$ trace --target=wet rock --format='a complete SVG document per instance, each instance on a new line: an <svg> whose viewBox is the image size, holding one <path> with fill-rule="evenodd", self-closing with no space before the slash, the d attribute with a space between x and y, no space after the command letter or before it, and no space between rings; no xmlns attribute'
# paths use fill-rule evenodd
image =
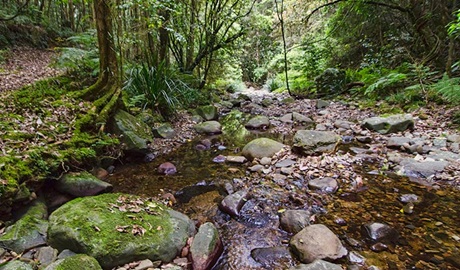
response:
<svg viewBox="0 0 460 270"><path fill-rule="evenodd" d="M366 119L362 123L362 127L384 134L395 133L404 131L407 129L412 129L414 126L414 120L410 114L397 114L399 115L394 115L387 117L374 117Z"/></svg>
<svg viewBox="0 0 460 270"><path fill-rule="evenodd" d="M318 259L329 259L334 260L345 256L348 252L343 246L338 237L327 227L321 224L314 224L306 227L290 239L290 246L301 262L306 263L310 263Z"/></svg>
<svg viewBox="0 0 460 270"><path fill-rule="evenodd" d="M194 270L204 270L211 269L212 267L218 259L223 250L223 246L221 241L216 227L211 223L207 222L200 227L197 234L195 236L190 248L192 266Z"/></svg>
<svg viewBox="0 0 460 270"><path fill-rule="evenodd" d="M363 225L362 230L363 236L371 239L376 241L385 240L393 240L398 235L397 231L388 225L383 223L373 222L375 223L370 223Z"/></svg>
<svg viewBox="0 0 460 270"><path fill-rule="evenodd" d="M401 166L397 174L417 178L428 178L437 173L443 171L445 167L449 164L447 161L417 161L413 159L403 159L401 162Z"/></svg>
<svg viewBox="0 0 460 270"><path fill-rule="evenodd" d="M388 249L388 246L380 242L374 244L369 248L373 251L376 252L380 252L384 251Z"/></svg>
<svg viewBox="0 0 460 270"><path fill-rule="evenodd" d="M165 162L161 164L160 164L158 168L158 173L166 175L171 175L176 173L177 171L177 169L175 165L170 162Z"/></svg>
<svg viewBox="0 0 460 270"><path fill-rule="evenodd" d="M42 200L36 200L28 207L23 215L12 225L6 228L5 233L0 238L0 247L2 247L15 252L19 254L32 248L46 244L46 234L48 226L47 215L47 208L45 204Z"/></svg>
<svg viewBox="0 0 460 270"><path fill-rule="evenodd" d="M294 267L289 268L289 270L340 270L344 269L340 266L342 265L335 264L322 260L315 260L315 261L309 264L301 264Z"/></svg>
<svg viewBox="0 0 460 270"><path fill-rule="evenodd" d="M84 254L78 254L73 256L58 260L54 262L45 268L45 270L59 270L64 269L71 270L76 269L77 266L79 270L80 269L103 270L102 269L97 260L94 258Z"/></svg>
<svg viewBox="0 0 460 270"><path fill-rule="evenodd" d="M195 131L199 133L206 134L220 134L222 131L222 127L220 123L216 121L207 121L202 123L201 123L194 126Z"/></svg>
<svg viewBox="0 0 460 270"><path fill-rule="evenodd" d="M251 256L255 261L259 263L264 267L270 269L276 269L292 261L291 255L287 247L278 246L280 247L274 247L258 248L251 250Z"/></svg>
<svg viewBox="0 0 460 270"><path fill-rule="evenodd" d="M366 260L365 257L355 251L351 251L347 256L348 261L351 263L355 264L364 265Z"/></svg>
<svg viewBox="0 0 460 270"><path fill-rule="evenodd" d="M195 230L194 224L187 216L166 207L159 202L144 200L137 196L113 193L89 197L78 198L62 206L52 213L49 218L48 241L49 245L59 250L69 249L77 253L82 253L95 257L103 268L108 269L130 262L138 260L149 259L153 261L160 260L164 262L170 262L177 256L185 245L188 238L194 234Z"/></svg>
<svg viewBox="0 0 460 270"><path fill-rule="evenodd" d="M219 194L224 194L228 192L227 185L228 187L227 183L225 189L223 187L213 184L209 184L205 182L201 182L195 185L185 187L174 194L175 199L181 203L187 203L194 197L196 197L203 194L214 191L218 191Z"/></svg>
<svg viewBox="0 0 460 270"><path fill-rule="evenodd" d="M154 129L153 130L153 135L158 138L168 139L174 137L176 132L175 131L170 124L164 124Z"/></svg>
<svg viewBox="0 0 460 270"><path fill-rule="evenodd" d="M329 101L321 100L317 100L316 104L316 108L319 109L323 109L329 106L330 104L330 102Z"/></svg>
<svg viewBox="0 0 460 270"><path fill-rule="evenodd" d="M406 203L416 203L420 202L420 199L417 195L413 194L403 194L398 198L401 202Z"/></svg>
<svg viewBox="0 0 460 270"><path fill-rule="evenodd" d="M98 178L87 172L77 172L75 173L69 173L65 175L55 183L55 187L58 191L74 196L78 197L89 196L93 196L104 192L108 192L112 191L113 187L112 185L106 182L99 180Z"/></svg>
<svg viewBox="0 0 460 270"><path fill-rule="evenodd" d="M245 204L249 197L249 193L246 191L243 190L236 192L225 197L219 205L219 209L233 217L237 217L240 215L240 211L244 204Z"/></svg>
<svg viewBox="0 0 460 270"><path fill-rule="evenodd" d="M120 140L125 146L127 151L136 154L145 154L149 149L149 145L153 140L153 136L150 127L146 124L130 114L126 111L120 110L115 115L112 122L110 124L111 129L115 134L119 136Z"/></svg>
<svg viewBox="0 0 460 270"><path fill-rule="evenodd" d="M226 156L226 162L233 163L242 164L246 162L248 160L243 156Z"/></svg>
<svg viewBox="0 0 460 270"><path fill-rule="evenodd" d="M281 213L280 218L280 225L282 229L290 233L296 234L309 225L311 214L311 212L306 210L286 210L285 212Z"/></svg>
<svg viewBox="0 0 460 270"><path fill-rule="evenodd" d="M13 261L7 262L6 264L1 266L0 269L3 270L33 270L34 268L29 264L21 261L15 260Z"/></svg>
<svg viewBox="0 0 460 270"><path fill-rule="evenodd" d="M319 190L326 193L332 193L336 192L338 188L338 184L336 180L336 179L329 177L325 177L323 178L318 178L310 180L308 184L311 189L315 190Z"/></svg>
<svg viewBox="0 0 460 270"><path fill-rule="evenodd" d="M296 122L306 124L310 124L315 122L309 117L296 112L293 112L292 115L292 119Z"/></svg>
<svg viewBox="0 0 460 270"><path fill-rule="evenodd" d="M56 260L58 252L54 249L52 247L46 246L47 247L42 247L37 249L37 252L35 256L36 260L40 262L40 266L45 267L49 265Z"/></svg>
<svg viewBox="0 0 460 270"><path fill-rule="evenodd" d="M281 161L276 163L275 166L275 167L279 168L283 168L292 166L292 165L296 164L296 161L295 161L291 159L285 159Z"/></svg>
<svg viewBox="0 0 460 270"><path fill-rule="evenodd" d="M227 157L222 155L219 155L213 158L213 162L217 163L221 163L225 162Z"/></svg>
<svg viewBox="0 0 460 270"><path fill-rule="evenodd" d="M325 152L330 152L335 149L336 144L342 139L338 135L333 132L326 131L306 130L300 130L296 132L293 141L293 149L298 152L304 155L310 155L317 154Z"/></svg>
<svg viewBox="0 0 460 270"><path fill-rule="evenodd" d="M267 116L259 115L252 118L246 123L245 127L249 129L266 129L270 126L270 122L268 117Z"/></svg>
<svg viewBox="0 0 460 270"><path fill-rule="evenodd" d="M216 107L212 105L208 105L204 106L198 107L196 111L198 115L199 115L206 121L217 120L218 118L218 112Z"/></svg>
<svg viewBox="0 0 460 270"><path fill-rule="evenodd" d="M244 156L250 160L256 158L271 157L278 152L283 149L284 145L284 144L278 142L267 138L260 138L253 140L244 146L242 153Z"/></svg>

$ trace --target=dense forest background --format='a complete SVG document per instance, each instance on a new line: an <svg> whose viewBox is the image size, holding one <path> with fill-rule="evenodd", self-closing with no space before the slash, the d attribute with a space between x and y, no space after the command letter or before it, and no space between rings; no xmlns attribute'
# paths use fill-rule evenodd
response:
<svg viewBox="0 0 460 270"><path fill-rule="evenodd" d="M234 91L245 87L244 83L260 87L264 86L273 91L287 91L294 96L307 97L335 95L347 92L352 94L405 106L419 106L438 98L453 102L460 101L458 64L460 16L457 1L417 1L413 0L393 1L341 0L331 1L199 0L174 1L170 0L94 0L27 0L17 1L3 0L0 12L0 45L4 53L10 45L29 45L54 48L62 52L55 65L64 69L79 82L81 88L92 83L112 62L110 76L115 75L110 84L124 89L128 106L149 107L167 116L178 106L198 98L196 93L218 94L218 91L204 91L220 89ZM343 80L340 91L324 91L317 79L328 68ZM85 93L97 99L104 94L95 94L104 87L100 85ZM163 93L157 93L160 84L168 84ZM99 66L98 44L103 60Z"/></svg>

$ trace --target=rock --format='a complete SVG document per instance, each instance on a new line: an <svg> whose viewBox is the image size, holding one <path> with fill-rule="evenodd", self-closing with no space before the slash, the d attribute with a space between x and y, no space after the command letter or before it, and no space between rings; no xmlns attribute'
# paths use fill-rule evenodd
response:
<svg viewBox="0 0 460 270"><path fill-rule="evenodd" d="M244 146L242 153L244 156L250 160L256 158L271 157L278 152L283 149L284 145L284 144L278 142L267 138L260 138L253 140Z"/></svg>
<svg viewBox="0 0 460 270"><path fill-rule="evenodd" d="M275 166L275 167L280 168L289 167L297 163L294 160L290 159L285 159L281 161L276 163Z"/></svg>
<svg viewBox="0 0 460 270"><path fill-rule="evenodd" d="M315 260L315 261L309 264L301 264L297 266L293 267L292 267L288 270L340 270L344 269L341 266L341 265L331 263L326 261L320 260Z"/></svg>
<svg viewBox="0 0 460 270"><path fill-rule="evenodd" d="M401 202L406 203L418 203L420 202L420 198L417 195L413 194L403 194L398 198Z"/></svg>
<svg viewBox="0 0 460 270"><path fill-rule="evenodd" d="M349 129L351 129L351 127L354 123L347 121L341 120L337 120L334 123L334 125L336 128L340 128L348 130Z"/></svg>
<svg viewBox="0 0 460 270"><path fill-rule="evenodd" d="M222 128L220 123L216 121L207 121L202 123L201 123L194 126L195 131L199 133L208 134L218 134L222 133Z"/></svg>
<svg viewBox="0 0 460 270"><path fill-rule="evenodd" d="M47 208L45 204L42 200L35 200L28 208L22 216L12 225L6 228L5 233L0 238L0 247L13 251L19 254L32 248L46 244L46 232L48 227L47 214Z"/></svg>
<svg viewBox="0 0 460 270"><path fill-rule="evenodd" d="M307 124L314 123L314 121L310 118L299 113L295 112L293 112L292 115L292 119L296 122Z"/></svg>
<svg viewBox="0 0 460 270"><path fill-rule="evenodd" d="M384 134L395 133L404 131L407 129L414 129L414 120L410 114L397 114L399 115L394 115L387 117L374 117L366 119L362 122L362 127Z"/></svg>
<svg viewBox="0 0 460 270"><path fill-rule="evenodd" d="M270 122L268 116L258 115L249 120L246 124L245 127L249 129L266 129L270 126Z"/></svg>
<svg viewBox="0 0 460 270"><path fill-rule="evenodd" d="M158 172L161 174L170 175L175 174L177 171L177 169L175 165L170 162L165 162L161 164L160 164L158 168Z"/></svg>
<svg viewBox="0 0 460 270"><path fill-rule="evenodd" d="M260 165L261 164L257 164L248 168L251 172L258 172L262 170L263 168L264 170L264 166Z"/></svg>
<svg viewBox="0 0 460 270"><path fill-rule="evenodd" d="M391 240L396 237L398 235L397 231L388 225L381 223L376 222L372 223L368 223L362 226L362 233L364 237L367 237L375 241L386 240Z"/></svg>
<svg viewBox="0 0 460 270"><path fill-rule="evenodd" d="M336 95L342 92L346 85L346 75L345 71L334 68L327 68L324 72L315 78L315 82L318 95L323 96L331 95L335 94Z"/></svg>
<svg viewBox="0 0 460 270"><path fill-rule="evenodd" d="M102 270L102 269L97 260L94 258L84 254L76 254L76 255L55 261L44 269L47 270L76 270L85 269L98 270Z"/></svg>
<svg viewBox="0 0 460 270"><path fill-rule="evenodd" d="M401 166L397 174L415 178L428 178L437 173L443 171L445 167L449 164L447 161L417 161L413 159L403 159L401 162Z"/></svg>
<svg viewBox="0 0 460 270"><path fill-rule="evenodd" d="M330 102L329 101L321 100L317 100L316 103L316 108L319 109L323 109L329 106L330 104Z"/></svg>
<svg viewBox="0 0 460 270"><path fill-rule="evenodd" d="M449 142L456 143L460 143L460 135L458 134L452 134L447 136L447 141Z"/></svg>
<svg viewBox="0 0 460 270"><path fill-rule="evenodd" d="M293 114L291 113L287 113L289 114L286 114L279 118L280 121L284 123L293 123Z"/></svg>
<svg viewBox="0 0 460 270"><path fill-rule="evenodd" d="M259 263L267 269L281 269L281 266L285 265L291 262L292 258L290 253L287 247L281 246L276 247L256 248L251 251L251 256L255 261Z"/></svg>
<svg viewBox="0 0 460 270"><path fill-rule="evenodd" d="M212 161L216 163L221 163L225 162L227 157L222 155L217 155L219 156L214 157Z"/></svg>
<svg viewBox="0 0 460 270"><path fill-rule="evenodd" d="M208 222L200 226L198 232L195 236L190 248L192 267L195 270L207 270L212 268L212 267L218 259L223 250L223 246L221 241L216 227L212 223Z"/></svg>
<svg viewBox="0 0 460 270"><path fill-rule="evenodd" d="M248 160L243 156L226 156L226 162L232 163L236 163L241 164L245 163Z"/></svg>
<svg viewBox="0 0 460 270"><path fill-rule="evenodd" d="M120 110L115 115L112 122L110 124L111 129L115 134L119 136L120 140L125 146L126 151L134 153L139 153L144 154L148 152L149 144L153 142L153 138L150 127L146 124L130 114L126 111Z"/></svg>
<svg viewBox="0 0 460 270"><path fill-rule="evenodd" d="M76 253L70 250L66 249L62 251L61 251L58 256L57 259L62 259L76 255Z"/></svg>
<svg viewBox="0 0 460 270"><path fill-rule="evenodd" d="M290 233L296 234L309 225L311 215L310 211L304 210L286 210L285 212L281 213L280 220L280 225L282 229Z"/></svg>
<svg viewBox="0 0 460 270"><path fill-rule="evenodd" d="M56 260L58 252L54 249L51 247L47 246L36 249L38 250L35 256L37 261L39 262L41 267L45 267L49 265Z"/></svg>
<svg viewBox="0 0 460 270"><path fill-rule="evenodd" d="M361 143L370 143L372 142L372 138L368 136L360 136L356 137L357 141Z"/></svg>
<svg viewBox="0 0 460 270"><path fill-rule="evenodd" d="M281 100L282 105L283 104L289 104L295 102L295 99L292 97L287 97Z"/></svg>
<svg viewBox="0 0 460 270"><path fill-rule="evenodd" d="M99 179L93 175L88 172L85 171L81 172L77 172L65 174L62 178L55 182L55 188L59 191L76 197L91 196L106 192L111 192L113 188L112 185Z"/></svg>
<svg viewBox="0 0 460 270"><path fill-rule="evenodd" d="M168 139L174 137L175 135L175 131L170 124L164 124L154 129L153 130L153 135L158 138Z"/></svg>
<svg viewBox="0 0 460 270"><path fill-rule="evenodd" d="M305 155L310 155L333 151L337 143L341 141L341 137L333 132L326 131L306 130L298 130L294 136L293 143L293 150Z"/></svg>
<svg viewBox="0 0 460 270"><path fill-rule="evenodd" d="M412 140L411 138L403 137L399 137L393 136L389 138L387 142L387 147L391 148L395 148L398 149L407 144L410 144Z"/></svg>
<svg viewBox="0 0 460 270"><path fill-rule="evenodd" d="M273 104L273 100L270 98L264 98L261 103L262 106L264 107L268 107Z"/></svg>
<svg viewBox="0 0 460 270"><path fill-rule="evenodd" d="M206 121L217 120L218 118L218 112L216 107L212 105L205 105L207 106L202 106L200 107L196 110L198 115L199 115Z"/></svg>
<svg viewBox="0 0 460 270"><path fill-rule="evenodd" d="M319 190L326 193L332 193L336 192L338 188L338 184L336 180L336 179L329 177L325 177L323 178L318 178L310 180L308 184L311 189L315 190Z"/></svg>
<svg viewBox="0 0 460 270"><path fill-rule="evenodd" d="M301 262L306 263L310 263L318 259L327 259L334 260L347 255L347 251L343 246L338 237L327 227L321 224L314 224L306 227L290 239L290 246Z"/></svg>
<svg viewBox="0 0 460 270"><path fill-rule="evenodd" d="M441 137L439 138L435 138L433 141L433 146L437 148L443 148L447 146L447 138Z"/></svg>
<svg viewBox="0 0 460 270"><path fill-rule="evenodd" d="M8 262L4 265L0 266L0 270L33 270L34 268L29 264L28 263L17 260L12 261Z"/></svg>
<svg viewBox="0 0 460 270"><path fill-rule="evenodd" d="M78 198L62 206L49 216L48 244L59 250L69 249L77 253L83 253L94 257L104 269L110 268L137 260L149 259L153 261L160 260L164 262L170 262L177 256L195 230L194 224L187 216L166 207L161 203L142 199L137 196L113 193L115 194L104 194L92 197Z"/></svg>
<svg viewBox="0 0 460 270"><path fill-rule="evenodd" d="M228 214L233 217L238 217L240 213L239 212L243 206L247 201L249 197L249 195L247 191L242 190L237 192L236 192L225 197L219 205L219 208L224 212Z"/></svg>
<svg viewBox="0 0 460 270"><path fill-rule="evenodd" d="M260 164L265 166L266 165L270 165L272 161L271 157L262 157L259 162Z"/></svg>
<svg viewBox="0 0 460 270"><path fill-rule="evenodd" d="M136 270L146 270L150 269L155 268L155 264L150 260L149 259L145 259L145 260L140 261L138 265L133 269Z"/></svg>

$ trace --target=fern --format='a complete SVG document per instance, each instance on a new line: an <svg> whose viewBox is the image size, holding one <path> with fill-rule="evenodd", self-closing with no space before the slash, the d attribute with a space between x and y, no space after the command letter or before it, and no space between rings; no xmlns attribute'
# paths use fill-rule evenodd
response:
<svg viewBox="0 0 460 270"><path fill-rule="evenodd" d="M460 77L450 78L445 74L444 74L442 79L432 85L432 89L442 96L445 100L451 103L460 103Z"/></svg>
<svg viewBox="0 0 460 270"><path fill-rule="evenodd" d="M387 88L396 86L396 85L401 83L404 82L407 77L407 75L402 73L393 72L379 79L374 83L368 86L365 91L364 94L369 97L373 97L378 96L380 91L386 90Z"/></svg>

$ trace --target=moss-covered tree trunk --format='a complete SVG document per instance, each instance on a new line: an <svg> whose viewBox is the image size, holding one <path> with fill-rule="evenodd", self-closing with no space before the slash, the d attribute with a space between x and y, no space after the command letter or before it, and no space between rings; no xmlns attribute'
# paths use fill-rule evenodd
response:
<svg viewBox="0 0 460 270"><path fill-rule="evenodd" d="M84 90L81 94L82 97L88 100L94 101L94 106L91 112L97 124L103 127L111 113L121 104L121 80L118 67L117 57L113 35L112 16L112 0L94 0L95 15L99 53L100 71L98 79L95 84Z"/></svg>

